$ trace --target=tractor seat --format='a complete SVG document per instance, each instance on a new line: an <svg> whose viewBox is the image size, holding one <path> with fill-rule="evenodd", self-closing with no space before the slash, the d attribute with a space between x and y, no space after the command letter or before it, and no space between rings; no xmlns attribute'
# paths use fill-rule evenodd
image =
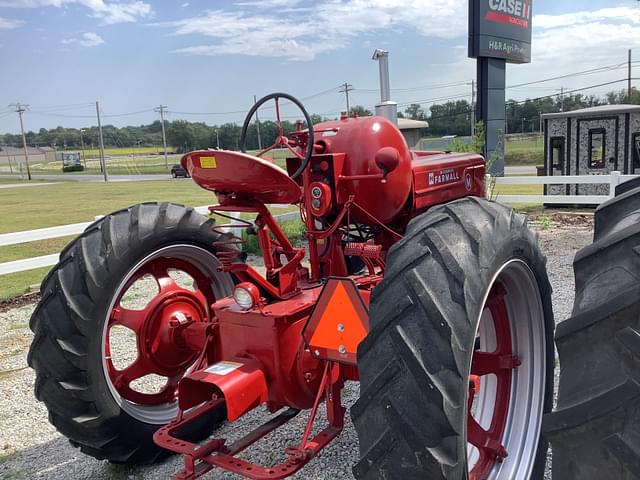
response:
<svg viewBox="0 0 640 480"><path fill-rule="evenodd" d="M201 150L188 153L182 157L181 164L199 186L205 189L220 193L230 194L240 200L258 201L267 204L289 204L297 202L301 197L301 188L295 181L291 179L285 170L264 159L239 152L222 150Z"/></svg>

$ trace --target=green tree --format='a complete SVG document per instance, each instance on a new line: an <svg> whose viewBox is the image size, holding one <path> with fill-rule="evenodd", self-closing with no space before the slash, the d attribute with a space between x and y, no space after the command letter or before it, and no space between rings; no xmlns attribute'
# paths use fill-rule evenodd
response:
<svg viewBox="0 0 640 480"><path fill-rule="evenodd" d="M193 150L196 138L193 127L189 122L181 120L178 120L171 122L167 130L167 141L176 148L178 153L184 153Z"/></svg>
<svg viewBox="0 0 640 480"><path fill-rule="evenodd" d="M422 121L426 120L427 116L423 108L418 104L411 104L406 108L404 113L406 117L415 120L422 120Z"/></svg>
<svg viewBox="0 0 640 480"><path fill-rule="evenodd" d="M371 116L373 115L372 111L371 111L360 105L356 105L350 108L350 116L358 116L360 117Z"/></svg>

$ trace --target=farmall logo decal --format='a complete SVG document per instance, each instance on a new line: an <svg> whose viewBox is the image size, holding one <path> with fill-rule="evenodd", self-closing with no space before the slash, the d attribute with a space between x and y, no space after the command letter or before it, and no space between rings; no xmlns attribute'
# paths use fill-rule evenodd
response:
<svg viewBox="0 0 640 480"><path fill-rule="evenodd" d="M473 179L471 174L470 173L466 173L465 178L465 186L468 191L471 191L473 187Z"/></svg>
<svg viewBox="0 0 640 480"><path fill-rule="evenodd" d="M531 0L489 0L489 10L485 16L485 20L512 25L525 29L529 29L529 22L531 14Z"/></svg>
<svg viewBox="0 0 640 480"><path fill-rule="evenodd" d="M450 183L461 180L458 172L453 169L446 169L448 170L443 170L438 173L429 173L428 182L429 186L438 185Z"/></svg>

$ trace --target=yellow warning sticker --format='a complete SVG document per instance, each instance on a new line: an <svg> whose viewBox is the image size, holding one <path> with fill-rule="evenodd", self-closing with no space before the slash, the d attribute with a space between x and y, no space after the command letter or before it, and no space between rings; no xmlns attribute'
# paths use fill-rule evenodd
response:
<svg viewBox="0 0 640 480"><path fill-rule="evenodd" d="M200 162L201 168L213 169L217 168L216 160L215 156L208 156L204 157L200 157Z"/></svg>

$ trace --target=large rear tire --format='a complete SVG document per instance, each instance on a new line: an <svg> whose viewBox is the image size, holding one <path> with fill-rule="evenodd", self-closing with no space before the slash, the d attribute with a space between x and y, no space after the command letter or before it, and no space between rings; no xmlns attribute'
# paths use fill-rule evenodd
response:
<svg viewBox="0 0 640 480"><path fill-rule="evenodd" d="M594 243L578 252L574 261L576 288L572 317L558 325L556 343L560 360L560 378L556 411L545 418L544 429L552 444L554 477L570 480L577 479L619 480L640 479L640 185L636 179L622 185L615 198L603 204L596 210Z"/></svg>
<svg viewBox="0 0 640 480"><path fill-rule="evenodd" d="M538 248L534 234L527 229L525 218L506 207L477 198L465 198L430 210L410 223L404 238L389 250L384 281L373 291L370 307L370 333L357 349L362 393L350 412L359 436L360 460L353 470L357 479L510 479L543 478L547 446L540 436L542 415L552 407L554 362L553 337L554 324L545 261Z"/></svg>
<svg viewBox="0 0 640 480"><path fill-rule="evenodd" d="M35 335L29 352L28 363L36 372L35 396L47 406L50 422L76 446L89 455L119 463L141 464L154 462L166 452L154 444L152 436L158 428L172 420L176 413L175 390L177 382L196 361L200 353L173 346L167 339L169 316L185 310L199 321L207 321L210 302L230 294L233 284L230 275L216 271L219 264L213 244L220 236L212 230L213 222L190 208L168 203L147 203L113 213L96 222L64 249L57 264L42 282L41 290L42 298L32 316L30 325ZM222 408L184 432L185 437L196 438L207 436L226 414ZM131 297L136 305L130 306L126 297L138 282L151 282L133 293L150 298ZM135 382L146 377L155 385L153 392L134 386ZM133 351L122 351L117 359L118 352L131 343ZM150 287L155 293L146 294Z"/></svg>

